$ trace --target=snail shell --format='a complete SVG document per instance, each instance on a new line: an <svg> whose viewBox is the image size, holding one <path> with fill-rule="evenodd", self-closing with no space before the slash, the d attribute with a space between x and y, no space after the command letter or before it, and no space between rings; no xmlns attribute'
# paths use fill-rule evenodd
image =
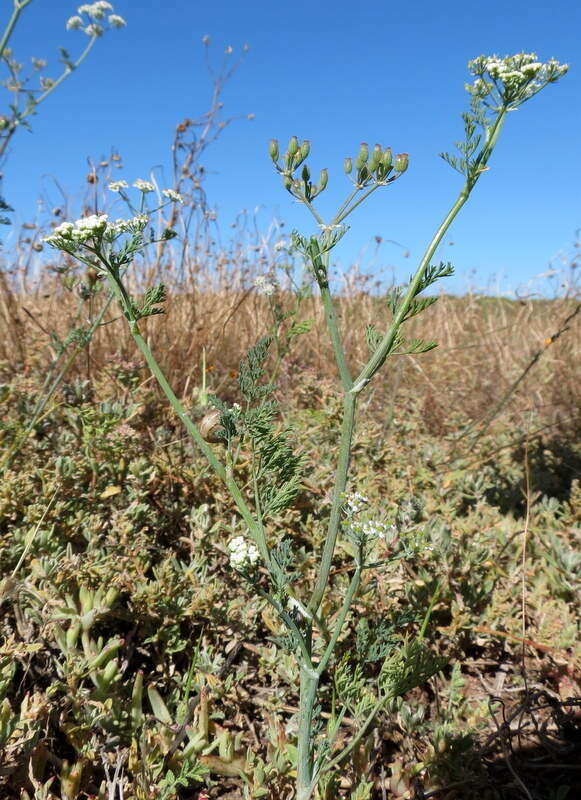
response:
<svg viewBox="0 0 581 800"><path fill-rule="evenodd" d="M211 443L218 443L224 441L220 434L223 429L220 423L220 411L214 410L204 416L199 425L200 432L204 440Z"/></svg>

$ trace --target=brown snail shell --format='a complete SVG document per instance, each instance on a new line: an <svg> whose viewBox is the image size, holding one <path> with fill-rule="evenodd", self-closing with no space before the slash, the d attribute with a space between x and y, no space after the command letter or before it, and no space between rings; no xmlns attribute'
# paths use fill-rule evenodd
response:
<svg viewBox="0 0 581 800"><path fill-rule="evenodd" d="M223 438L220 434L223 429L220 423L221 412L215 409L204 416L199 425L199 430L204 440L211 443L216 443L223 442Z"/></svg>

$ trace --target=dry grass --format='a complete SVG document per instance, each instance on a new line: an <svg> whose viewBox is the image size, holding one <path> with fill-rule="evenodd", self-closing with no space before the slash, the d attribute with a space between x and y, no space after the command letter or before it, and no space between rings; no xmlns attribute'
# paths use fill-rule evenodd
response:
<svg viewBox="0 0 581 800"><path fill-rule="evenodd" d="M533 414L539 425L559 426L570 430L578 424L581 393L577 379L580 351L580 314L567 320L579 305L575 298L513 301L502 298L474 296L457 297L442 295L435 305L411 324L408 334L438 341L439 347L427 355L401 357L392 361L391 372L386 372L373 394L379 403L392 407L399 396L423 404L425 423L433 433L457 426L459 419L481 425L498 413L514 415L516 427L522 427L523 416ZM170 269L167 314L143 321L147 337L176 391L186 397L202 381L202 354L205 349L210 388L227 394L241 357L259 336L268 332L271 319L267 300L252 289L251 268L236 269L225 259L220 270L210 278L205 269L191 272L185 287L171 289L172 274ZM35 374L54 359L55 347L49 333L54 332L63 340L79 323L77 313L95 315L103 302L104 291L83 305L75 292L64 290L58 277L49 277L33 290L17 291L0 275L0 361L5 380L11 380L15 373ZM113 307L88 349L75 363L70 375L114 381L115 366L130 363L137 357L129 332ZM310 335L302 337L281 375L281 389L291 393L299 374L311 372L321 379L334 380L335 370L319 300L315 297L305 300L299 316L315 321ZM360 367L366 358L365 326L373 322L381 329L388 321L385 299L356 289L338 300L345 347L354 371ZM283 306L289 306L293 297L282 292L279 298Z"/></svg>

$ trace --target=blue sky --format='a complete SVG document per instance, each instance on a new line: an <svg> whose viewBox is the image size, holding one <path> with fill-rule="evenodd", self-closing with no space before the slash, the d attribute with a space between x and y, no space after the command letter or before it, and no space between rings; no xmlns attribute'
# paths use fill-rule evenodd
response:
<svg viewBox="0 0 581 800"><path fill-rule="evenodd" d="M542 60L553 57L572 66L562 82L545 90L509 118L490 166L438 255L455 263L457 274L446 287L461 292L470 286L503 292L526 287L560 253L568 251L581 224L581 157L580 136L581 61L578 57L581 4L576 0L547 3L536 0L493 0L479 5L451 0L397 4L380 0L370 4L340 0L247 1L117 0L114 10L127 19L127 29L110 32L98 43L88 60L39 110L32 135L22 130L14 137L4 169L4 193L21 222L34 218L39 194L58 202L55 180L78 203L84 193L88 157L98 160L114 147L123 155L124 171L117 177L146 178L152 166L170 164L170 146L176 123L206 111L210 86L204 63L202 36L211 36L211 52L218 62L225 47L231 44L237 54L246 42L251 49L224 93L227 115L255 114L255 119L236 122L208 154L208 191L224 231L242 208L256 214L265 230L274 216L307 233L313 228L309 217L283 190L266 154L268 141L275 136L284 144L292 133L311 140L311 167L330 169L329 187L319 203L323 214L331 215L350 187L342 172L343 157L356 154L361 140L410 153L410 169L395 185L380 191L350 218L351 228L336 254L344 266L360 259L363 268L406 279L460 187L460 178L437 155L462 136L460 113L467 108L466 62L478 54L536 51ZM77 9L69 0L34 0L24 13L12 42L16 58L27 62L32 55L49 59L48 74L57 74L57 47L64 44L74 55L84 43L84 34L64 31L65 20ZM373 241L377 235L402 245L384 243L376 254Z"/></svg>

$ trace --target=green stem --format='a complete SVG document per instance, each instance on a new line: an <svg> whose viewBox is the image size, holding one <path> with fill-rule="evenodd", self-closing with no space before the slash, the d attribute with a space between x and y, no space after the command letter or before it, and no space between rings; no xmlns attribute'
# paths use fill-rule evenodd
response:
<svg viewBox="0 0 581 800"><path fill-rule="evenodd" d="M25 118L35 111L33 109L41 103L78 68L85 59L93 47L98 37L92 36L86 47L72 67L66 67L62 74L51 85L36 99L32 108L22 114L22 118Z"/></svg>
<svg viewBox="0 0 581 800"><path fill-rule="evenodd" d="M346 393L344 397L344 410L333 500L327 534L322 553L320 565L314 589L308 608L311 613L316 613L320 605L327 586L341 518L341 510L343 503L348 474L357 400L357 395L351 391Z"/></svg>
<svg viewBox="0 0 581 800"><path fill-rule="evenodd" d="M369 197L381 184L374 184L371 188L358 199L351 207L347 208L340 213L334 220L334 224L340 224L349 214Z"/></svg>
<svg viewBox="0 0 581 800"><path fill-rule="evenodd" d="M22 11L32 0L15 0L12 14L8 22L1 39L0 40L0 59L3 57L4 51L8 43Z"/></svg>
<svg viewBox="0 0 581 800"><path fill-rule="evenodd" d="M361 551L359 554L359 561L342 604L342 607L331 638L323 655L317 667L317 671L321 675L325 669L331 657L342 630L353 600L359 588L362 570L361 557Z"/></svg>
<svg viewBox="0 0 581 800"><path fill-rule="evenodd" d="M328 282L320 283L320 289L327 327L330 336L337 365L344 390L347 392L352 388L352 378L346 360L341 337L338 326L337 316L332 296L330 291ZM328 254L326 254L326 259L328 263ZM329 267L327 263L324 267Z"/></svg>
<svg viewBox="0 0 581 800"><path fill-rule="evenodd" d="M138 348L145 359L148 366L169 402L190 436L197 445L218 477L224 482L249 529L249 533L257 545L265 564L270 565L271 559L263 528L255 519L240 490L233 477L231 470L227 470L218 459L209 443L205 441L198 429L173 391L141 333L137 321L133 316L130 300L125 289L118 278L113 275L111 268L104 259L100 259L107 265L107 275L113 290L128 320L131 334Z"/></svg>
<svg viewBox="0 0 581 800"><path fill-rule="evenodd" d="M421 260L404 298L398 308L391 325L377 349L355 381L351 391L358 394L369 382L385 360L405 319L426 270L435 252L446 232L461 209L467 201L475 184L486 165L496 144L507 111L504 107L500 112L492 128L486 143L476 161L476 169L469 175L463 188L458 197L431 240Z"/></svg>
<svg viewBox="0 0 581 800"><path fill-rule="evenodd" d="M375 704L358 732L346 747L334 758L322 767L321 773L328 772L344 760L357 745L365 734L372 723L377 714L388 699L388 697L381 697Z"/></svg>
<svg viewBox="0 0 581 800"><path fill-rule="evenodd" d="M297 748L297 767L296 800L310 800L314 789L314 758L312 736L313 717L319 681L319 676L313 676L301 665L300 679L299 726Z"/></svg>

